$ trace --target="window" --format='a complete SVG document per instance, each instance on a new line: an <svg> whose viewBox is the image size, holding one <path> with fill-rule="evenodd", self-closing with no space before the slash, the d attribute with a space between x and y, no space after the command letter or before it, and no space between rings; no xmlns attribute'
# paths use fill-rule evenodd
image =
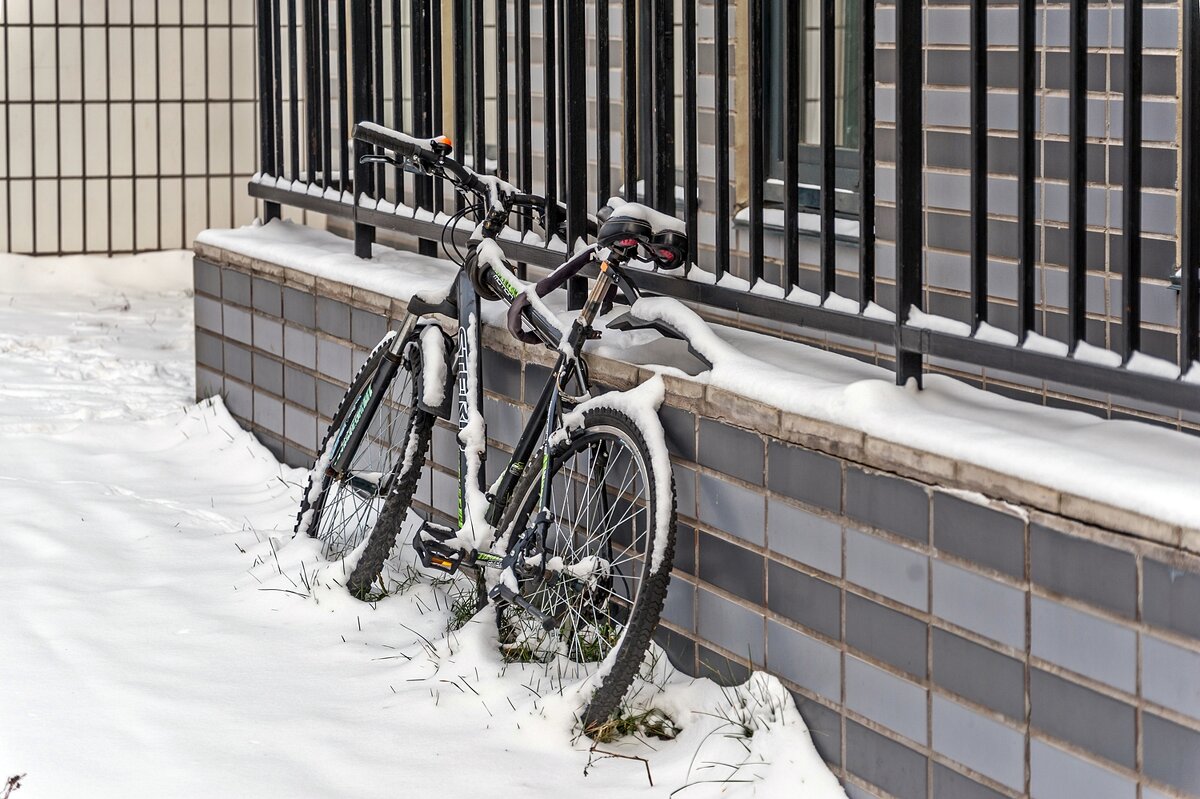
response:
<svg viewBox="0 0 1200 799"><path fill-rule="evenodd" d="M820 18L821 0L764 0L764 121L767 128L767 147L770 177L781 178L783 174L785 132L784 77L785 55L784 26L785 2L799 2L801 11L800 150L800 181L806 184L819 184L820 104L820 71L821 67ZM835 0L835 87L835 114L838 175L838 187L851 188L857 184L857 150L859 139L859 57L858 18L862 0ZM781 201L781 193L768 191L769 198Z"/></svg>

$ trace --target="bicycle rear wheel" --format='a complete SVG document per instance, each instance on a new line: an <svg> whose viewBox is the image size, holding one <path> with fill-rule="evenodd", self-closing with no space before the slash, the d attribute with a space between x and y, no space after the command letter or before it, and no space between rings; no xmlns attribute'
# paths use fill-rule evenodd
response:
<svg viewBox="0 0 1200 799"><path fill-rule="evenodd" d="M423 466L430 439L433 416L419 407L423 381L423 351L417 336L410 339L401 349L402 359L391 378L382 389L382 400L372 404L377 372L389 365L385 359L397 335L392 331L375 347L349 386L332 419L310 476L297 518L295 531L320 540L325 558L341 562L348 590L359 599L370 598L372 585L376 582L392 546L367 545L353 563L345 559L370 535L386 499L393 494L404 494L405 506L410 501ZM344 447L353 447L346 469L338 474L330 465L341 458Z"/></svg>
<svg viewBox="0 0 1200 799"><path fill-rule="evenodd" d="M546 570L519 580L520 593L535 607L555 620L553 628L546 631L540 620L515 605L501 604L497 616L501 649L507 660L543 663L556 674L570 679L591 676L607 659L607 669L586 708L582 720L584 732L591 735L617 711L639 669L660 616L671 571L675 529L674 480L658 485L652 466L652 454L640 429L629 417L615 410L599 408L584 413L584 425L552 450L546 466L550 473L550 520L543 554ZM499 529L508 551L514 546L540 509L541 469L528 468L515 492ZM660 492L668 492L667 503L660 503Z"/></svg>

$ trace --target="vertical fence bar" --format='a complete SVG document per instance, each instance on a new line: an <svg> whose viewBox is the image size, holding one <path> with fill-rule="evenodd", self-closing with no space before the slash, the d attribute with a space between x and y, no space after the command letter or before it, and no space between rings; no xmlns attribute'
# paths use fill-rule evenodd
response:
<svg viewBox="0 0 1200 799"><path fill-rule="evenodd" d="M504 0L497 0L495 8L496 18L496 32L497 89L496 100L497 137L497 175L506 181L509 177L509 88L508 73L509 66L508 53L508 2ZM528 186L524 186L522 190L529 191Z"/></svg>
<svg viewBox="0 0 1200 799"><path fill-rule="evenodd" d="M788 291L799 284L799 252L798 205L800 121L801 39L802 2L784 2L784 129L783 138L784 172L784 287Z"/></svg>
<svg viewBox="0 0 1200 799"><path fill-rule="evenodd" d="M373 64L372 91L373 110L359 115L360 119L366 118L369 112L371 121L381 124L385 123L385 103L384 46L383 34L384 0L371 0L370 9L372 24L370 32L372 37L371 51ZM387 182L385 164L379 164L372 172L372 196L377 199L385 198Z"/></svg>
<svg viewBox="0 0 1200 799"><path fill-rule="evenodd" d="M532 148L531 115L532 97L531 72L530 0L517 0L515 19L516 71L516 139L517 177L522 189L528 191L532 191Z"/></svg>
<svg viewBox="0 0 1200 799"><path fill-rule="evenodd" d="M417 136L434 136L431 88L431 73L429 59L431 25L428 0L412 0L410 17L411 39L411 68L413 115L413 125ZM433 203L433 185L431 177L417 176L414 180L414 204L416 208L429 209ZM437 241L422 238L418 244L421 255L433 256L437 255Z"/></svg>
<svg viewBox="0 0 1200 799"><path fill-rule="evenodd" d="M472 124L474 168L481 173L488 172L486 165L486 116L484 83L486 74L484 62L484 0L474 0L472 12L472 51L474 68L472 78L473 114Z"/></svg>
<svg viewBox="0 0 1200 799"><path fill-rule="evenodd" d="M444 124L444 80L442 59L443 17L441 0L427 0L430 6L429 13L430 34L429 39L428 56L431 64L430 85L431 110L430 115L431 135L437 135L443 131ZM444 208L444 191L441 182L432 183L433 210L440 213ZM463 146L461 139L455 142L455 146ZM451 2L461 2L461 0L451 0Z"/></svg>
<svg viewBox="0 0 1200 799"><path fill-rule="evenodd" d="M297 15L297 0L287 0L288 21L287 25L289 62L288 67L290 141L290 176L293 181L300 178L299 113L298 61Z"/></svg>
<svg viewBox="0 0 1200 799"><path fill-rule="evenodd" d="M1069 5L1070 27L1069 107L1068 190L1068 324L1067 345L1072 352L1085 335L1086 293L1086 132L1088 5L1087 0L1071 0Z"/></svg>
<svg viewBox="0 0 1200 799"><path fill-rule="evenodd" d="M1195 0L1183 0L1183 64L1182 87L1183 119L1181 146L1182 169L1181 196L1182 209L1181 227L1180 365L1185 374L1200 358L1200 277L1197 273L1200 262L1200 149L1200 20Z"/></svg>
<svg viewBox="0 0 1200 799"><path fill-rule="evenodd" d="M374 110L373 90L374 68L372 6L379 0L350 0L353 65L353 94L355 121L372 119ZM362 199L373 194L375 169L371 165L361 164L360 157L375 148L355 140L353 147L354 160L352 198L354 225L355 255L361 258L370 258L374 234L374 227L357 222ZM342 131L343 140L350 135L350 128L343 126ZM344 23L345 15L339 20Z"/></svg>
<svg viewBox="0 0 1200 799"><path fill-rule="evenodd" d="M276 141L276 108L275 97L277 88L274 64L275 54L272 33L273 21L272 0L258 0L257 35L259 72L260 116L260 171L265 175L276 176L278 172ZM264 202L264 221L280 218L280 203Z"/></svg>
<svg viewBox="0 0 1200 799"><path fill-rule="evenodd" d="M596 16L596 90L597 102L596 123L597 139L597 166L596 173L597 209L606 204L611 195L611 156L609 68L610 60L609 29L610 22L609 7L609 0L595 0Z"/></svg>
<svg viewBox="0 0 1200 799"><path fill-rule="evenodd" d="M274 88L274 119L275 151L274 157L276 173L282 175L284 167L283 111L282 50L281 0L271 0L271 31L272 53L271 57ZM158 60L156 56L156 81L157 83ZM157 35L155 41L157 51ZM180 32L182 38L182 26Z"/></svg>
<svg viewBox="0 0 1200 799"><path fill-rule="evenodd" d="M716 225L714 271L715 277L719 280L727 269L730 253L730 222L729 169L728 162L730 157L729 136L729 34L728 21L729 11L728 0L716 0L714 6L715 72L716 172Z"/></svg>
<svg viewBox="0 0 1200 799"><path fill-rule="evenodd" d="M321 158L320 107L320 28L316 0L304 0L305 86L306 150L306 182L315 184Z"/></svg>
<svg viewBox="0 0 1200 799"><path fill-rule="evenodd" d="M62 95L62 73L61 69L62 55L60 20L60 6L56 5L54 9L55 60L54 69L55 81L54 96L59 99ZM55 251L61 254L63 250L63 194L62 177L61 172L55 178L56 210L56 230ZM55 104L55 164L62 164L62 113L61 104ZM160 68L161 60L155 57L155 95L156 127L161 128L161 105L158 100L161 96ZM162 223L161 218L156 227L157 248L162 249ZM161 162L161 140L156 147L156 164ZM162 198L162 181L160 176L157 181L157 197ZM158 46L157 29L155 37L156 57ZM158 9L154 26L158 27ZM31 27L31 50L34 33ZM184 208L186 211L186 193L184 199Z"/></svg>
<svg viewBox="0 0 1200 799"><path fill-rule="evenodd" d="M1021 344L1034 327L1036 271L1035 202L1036 156L1034 133L1037 85L1036 12L1036 0L1018 0L1018 83L1018 219L1017 334Z"/></svg>
<svg viewBox="0 0 1200 799"><path fill-rule="evenodd" d="M555 0L543 0L543 50L544 152L545 196L547 200L547 243L551 239L561 218L557 208L558 192L558 169L557 146L558 141L556 92L558 84L556 72L556 27Z"/></svg>
<svg viewBox="0 0 1200 799"><path fill-rule="evenodd" d="M675 216L676 212L675 175L674 50L674 0L653 0L653 59L653 105L654 113L651 144L652 167L647 176L649 183L646 194L647 202L658 210Z"/></svg>
<svg viewBox="0 0 1200 799"><path fill-rule="evenodd" d="M349 118L349 91L348 48L346 29L346 0L337 0L338 81L339 85L338 110L338 127L340 188L342 192L352 191L356 195L358 190L352 190L351 179L354 173L354 168L350 162L348 138L350 133ZM360 109L355 109L358 114Z"/></svg>
<svg viewBox="0 0 1200 799"><path fill-rule="evenodd" d="M639 94L637 80L637 8L635 0L623 0L624 25L623 30L623 72L624 76L623 101L624 196L627 201L637 201L638 164L638 110Z"/></svg>
<svg viewBox="0 0 1200 799"><path fill-rule="evenodd" d="M563 44L566 93L564 115L567 150L563 153L566 169L565 196L567 206L567 253L571 255L577 243L586 239L587 197L587 120L586 29L584 0L564 0L562 10L565 34ZM587 279L575 278L567 282L567 309L583 308L587 292Z"/></svg>
<svg viewBox="0 0 1200 799"><path fill-rule="evenodd" d="M748 50L750 70L749 103L749 211L750 215L749 278L752 287L762 278L764 266L763 237L764 214L763 210L765 173L764 167L763 82L763 35L762 0L750 0L749 12Z"/></svg>
<svg viewBox="0 0 1200 799"><path fill-rule="evenodd" d="M452 99L453 115L453 145L456 149L455 155L461 161L465 162L469 137L467 129L468 104L470 96L466 90L468 57L466 38L467 26L465 18L467 0L450 0L453 4L451 15L452 25L451 39L454 55L453 59L452 76L454 90ZM464 199L461 195L455 194L455 208L461 210L464 206Z"/></svg>
<svg viewBox="0 0 1200 799"><path fill-rule="evenodd" d="M532 191L532 131L531 124L532 102L530 13L530 0L516 0L515 18L517 103L516 136L517 175L519 183L523 190ZM522 232L530 230L530 219L523 216L520 223ZM518 277L524 279L526 275L526 264L517 263Z"/></svg>
<svg viewBox="0 0 1200 799"><path fill-rule="evenodd" d="M3 74L0 79L3 85L5 101L3 105L5 138L3 147L5 175L12 175L12 136L7 133L11 130L11 108L9 100L11 95L12 72L10 68L11 40L11 32L7 13L0 17L0 23L3 27ZM13 249L12 238L13 232L12 215L12 180L4 180L5 206L5 239L10 249ZM112 249L111 177L105 181L108 195L107 202L107 217L106 246L110 253ZM108 75L110 59L105 58L105 97L109 97L110 80ZM112 147L106 149L107 164L105 171L107 175L111 176L111 169ZM105 6L105 47L107 48L110 37L107 24L109 9ZM106 103L105 108L106 127L111 130L111 106Z"/></svg>
<svg viewBox="0 0 1200 799"><path fill-rule="evenodd" d="M404 121L404 93L403 82L404 70L402 54L402 39L403 25L401 0L392 0L391 11L391 24L392 28L391 43L393 108L392 121L393 130L407 131ZM395 197L397 205L405 202L404 170L398 165L394 171Z"/></svg>
<svg viewBox="0 0 1200 799"><path fill-rule="evenodd" d="M860 62L859 149L859 302L862 309L875 300L875 68L875 0L860 0Z"/></svg>
<svg viewBox="0 0 1200 799"><path fill-rule="evenodd" d="M988 212L987 201L988 185L987 152L988 142L987 86L988 74L987 0L971 0L970 23L971 92L970 99L971 137L970 217L971 243L970 257L971 277L970 325L973 332L987 319L988 285Z"/></svg>
<svg viewBox="0 0 1200 799"><path fill-rule="evenodd" d="M558 115L556 121L558 133L558 179L560 188L565 192L568 164L565 155L568 151L567 130L565 119L565 111L567 87L567 50L571 43L568 37L566 26L566 5L569 0L558 0L556 11L557 16L551 16L557 26L556 68L557 72L557 88L559 101L557 105Z"/></svg>
<svg viewBox="0 0 1200 799"><path fill-rule="evenodd" d="M835 206L836 170L835 111L836 99L835 69L836 65L835 44L835 0L820 0L821 10L819 25L820 45L820 158L821 174L820 197L820 283L819 292L823 302L836 288Z"/></svg>
<svg viewBox="0 0 1200 799"><path fill-rule="evenodd" d="M904 385L911 379L921 382L922 354L904 350L902 334L910 309L921 308L923 240L923 193L922 186L923 152L922 103L923 69L922 0L897 0L896 30L903 33L897 37L896 58L896 113L897 205L896 324L895 337L897 385Z"/></svg>
<svg viewBox="0 0 1200 799"><path fill-rule="evenodd" d="M683 127L685 220L688 243L688 251L684 266L687 271L696 260L698 249L698 138L697 92L696 0L683 0L682 12L683 84L683 99L684 123Z"/></svg>
<svg viewBox="0 0 1200 799"><path fill-rule="evenodd" d="M332 74L330 61L331 39L329 4L330 0L315 0L319 5L319 10L321 39L319 43L321 68L319 101L321 108L322 170L322 187L327 188L335 185L332 176L333 145L332 126Z"/></svg>
<svg viewBox="0 0 1200 799"><path fill-rule="evenodd" d="M1124 29L1124 178L1122 195L1123 205L1123 241L1126 266L1122 282L1122 357L1126 363L1140 347L1141 298L1140 285L1142 261L1141 257L1142 119L1143 74L1142 61L1143 23L1142 0L1125 0Z"/></svg>

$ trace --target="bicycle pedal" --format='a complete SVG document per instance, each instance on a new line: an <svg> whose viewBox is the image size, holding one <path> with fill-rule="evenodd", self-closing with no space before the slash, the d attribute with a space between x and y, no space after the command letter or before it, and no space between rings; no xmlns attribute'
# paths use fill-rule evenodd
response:
<svg viewBox="0 0 1200 799"><path fill-rule="evenodd" d="M428 520L423 520L417 534L418 539L427 537L439 542L444 542L456 536L456 530L450 527Z"/></svg>
<svg viewBox="0 0 1200 799"><path fill-rule="evenodd" d="M461 550L455 549L435 540L426 540L419 534L413 537L413 545L424 567L450 574L454 574L458 569L461 563L463 555Z"/></svg>

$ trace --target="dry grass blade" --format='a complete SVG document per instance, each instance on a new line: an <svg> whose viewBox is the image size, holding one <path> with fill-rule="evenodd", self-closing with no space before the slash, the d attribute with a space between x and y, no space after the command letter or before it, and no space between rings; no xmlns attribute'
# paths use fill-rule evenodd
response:
<svg viewBox="0 0 1200 799"><path fill-rule="evenodd" d="M599 744L593 744L589 750L589 758L583 772L586 777L589 769L596 763L602 760L612 758L639 761L644 765L650 787L654 786L651 770L649 762L646 758L634 755L630 755L602 750L597 748ZM600 754L600 758L595 756Z"/></svg>

